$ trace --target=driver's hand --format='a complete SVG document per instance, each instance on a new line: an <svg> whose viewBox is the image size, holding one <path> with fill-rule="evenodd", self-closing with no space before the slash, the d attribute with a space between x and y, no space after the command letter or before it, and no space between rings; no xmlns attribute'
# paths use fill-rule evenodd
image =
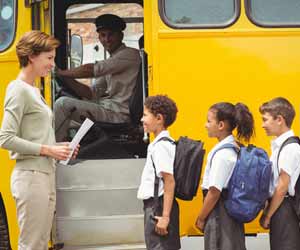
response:
<svg viewBox="0 0 300 250"><path fill-rule="evenodd" d="M52 72L54 75L54 77L62 75L61 74L62 70L58 67L55 65L52 71Z"/></svg>

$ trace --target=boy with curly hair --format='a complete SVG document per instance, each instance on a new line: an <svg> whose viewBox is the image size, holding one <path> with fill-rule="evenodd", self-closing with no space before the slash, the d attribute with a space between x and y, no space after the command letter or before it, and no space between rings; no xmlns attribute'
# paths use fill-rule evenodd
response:
<svg viewBox="0 0 300 250"><path fill-rule="evenodd" d="M153 133L155 139L148 147L146 163L142 175L137 197L143 201L144 205L144 213L145 239L147 250L176 250L180 249L179 223L179 209L178 204L174 196L175 185L174 174L175 143L171 143L163 138L168 138L172 139L167 129L176 120L177 108L175 102L166 96L160 95L148 97L145 101L144 108L144 113L142 119L144 131L148 133Z"/></svg>

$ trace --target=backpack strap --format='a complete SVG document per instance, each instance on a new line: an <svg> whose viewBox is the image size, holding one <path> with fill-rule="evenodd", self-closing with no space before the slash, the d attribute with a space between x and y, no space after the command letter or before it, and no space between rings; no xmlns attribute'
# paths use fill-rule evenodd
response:
<svg viewBox="0 0 300 250"><path fill-rule="evenodd" d="M297 180L294 189L295 187L295 196L293 197L290 196L288 192L287 191L287 195L291 198L290 199L293 209L295 212L298 218L299 221L300 219L299 202L299 197L297 197L297 187L299 191L300 183L300 175ZM277 165L278 175L280 174L279 169L279 156L284 146L285 146L292 143L298 143L300 146L300 138L296 136L292 136L292 137L287 138L282 144L279 150L277 157Z"/></svg>
<svg viewBox="0 0 300 250"><path fill-rule="evenodd" d="M169 141L171 143L176 145L176 142L170 138L168 137L162 137L156 142L155 143L155 144L161 141Z"/></svg>
<svg viewBox="0 0 300 250"><path fill-rule="evenodd" d="M211 166L213 158L214 158L215 154L219 151L223 149L229 148L232 149L238 154L240 150L239 146L241 145L237 144L239 145L235 145L231 143L227 143L221 146L221 147L214 151L211 157L209 164L209 166Z"/></svg>
<svg viewBox="0 0 300 250"><path fill-rule="evenodd" d="M279 149L279 152L278 153L276 163L277 161L277 167L278 175L280 174L279 167L279 157L282 150L286 145L293 143L298 143L300 146L300 138L296 136L292 136L288 138L284 141Z"/></svg>
<svg viewBox="0 0 300 250"><path fill-rule="evenodd" d="M159 179L160 179L157 175L156 169L153 159L152 155L149 157L151 157L152 165L154 169L155 178L154 183L154 200L155 208L157 208L158 204L158 199L159 183ZM156 212L156 209L155 210Z"/></svg>
<svg viewBox="0 0 300 250"><path fill-rule="evenodd" d="M152 165L154 169L155 178L154 183L154 201L156 212L158 205L158 200L159 196L158 198L159 186L159 179L160 179L157 175L157 173L153 158L153 157L154 156L150 155L152 163ZM176 142L168 137L164 137L160 138L160 139L156 141L154 145L160 141L168 141L173 144L176 144Z"/></svg>

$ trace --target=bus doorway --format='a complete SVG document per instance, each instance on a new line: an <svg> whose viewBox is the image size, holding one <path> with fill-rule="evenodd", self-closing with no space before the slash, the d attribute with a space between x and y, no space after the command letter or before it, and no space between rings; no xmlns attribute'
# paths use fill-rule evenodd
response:
<svg viewBox="0 0 300 250"><path fill-rule="evenodd" d="M97 122L92 115L87 114L88 118L95 120L95 125L82 141L80 153L77 160L73 161L68 166L58 165L57 170L57 208L54 228L52 236L54 245L65 250L72 249L99 249L106 246L113 246L118 249L128 245L135 249L143 247L144 238L143 231L143 215L141 202L137 200L136 194L145 160L147 144L140 121L143 107L141 98L138 117L130 117L136 121L130 124L113 124ZM57 54L57 65L61 68L74 68L84 64L108 60L111 56L99 41L95 25L95 18L100 15L107 14L113 14L122 17L127 27L124 31L123 43L127 47L133 48L137 51L141 62L136 84L140 86L138 91L142 91L142 98L147 95L147 81L145 77L146 65L144 49L139 45L143 44L143 7L136 3L107 3L67 5L56 1L53 9L65 17L65 25L58 24L55 17L54 33L67 45L61 47ZM67 88L59 77L53 81L53 104L61 98L70 97L75 102L83 99ZM66 136L71 140L81 124L73 120ZM95 84L96 79L91 78L87 79L79 79L81 83L91 87ZM60 13L62 5L64 5L65 13ZM134 116L138 112L133 112Z"/></svg>

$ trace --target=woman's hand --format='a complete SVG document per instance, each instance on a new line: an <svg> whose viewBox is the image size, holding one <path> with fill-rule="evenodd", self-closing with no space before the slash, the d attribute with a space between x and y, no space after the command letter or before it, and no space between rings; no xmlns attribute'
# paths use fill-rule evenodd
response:
<svg viewBox="0 0 300 250"><path fill-rule="evenodd" d="M72 155L72 159L76 159L77 156L79 152L80 147L79 143L74 150Z"/></svg>
<svg viewBox="0 0 300 250"><path fill-rule="evenodd" d="M40 155L45 156L47 156L53 158L57 160L65 160L69 157L71 152L71 148L69 147L69 143L59 143L61 144L53 145L42 145Z"/></svg>
<svg viewBox="0 0 300 250"><path fill-rule="evenodd" d="M74 158L75 160L79 152L80 146L80 144L78 144L74 150L71 158L74 160ZM68 142L59 142L55 144L58 145L64 145L69 146L70 143Z"/></svg>

